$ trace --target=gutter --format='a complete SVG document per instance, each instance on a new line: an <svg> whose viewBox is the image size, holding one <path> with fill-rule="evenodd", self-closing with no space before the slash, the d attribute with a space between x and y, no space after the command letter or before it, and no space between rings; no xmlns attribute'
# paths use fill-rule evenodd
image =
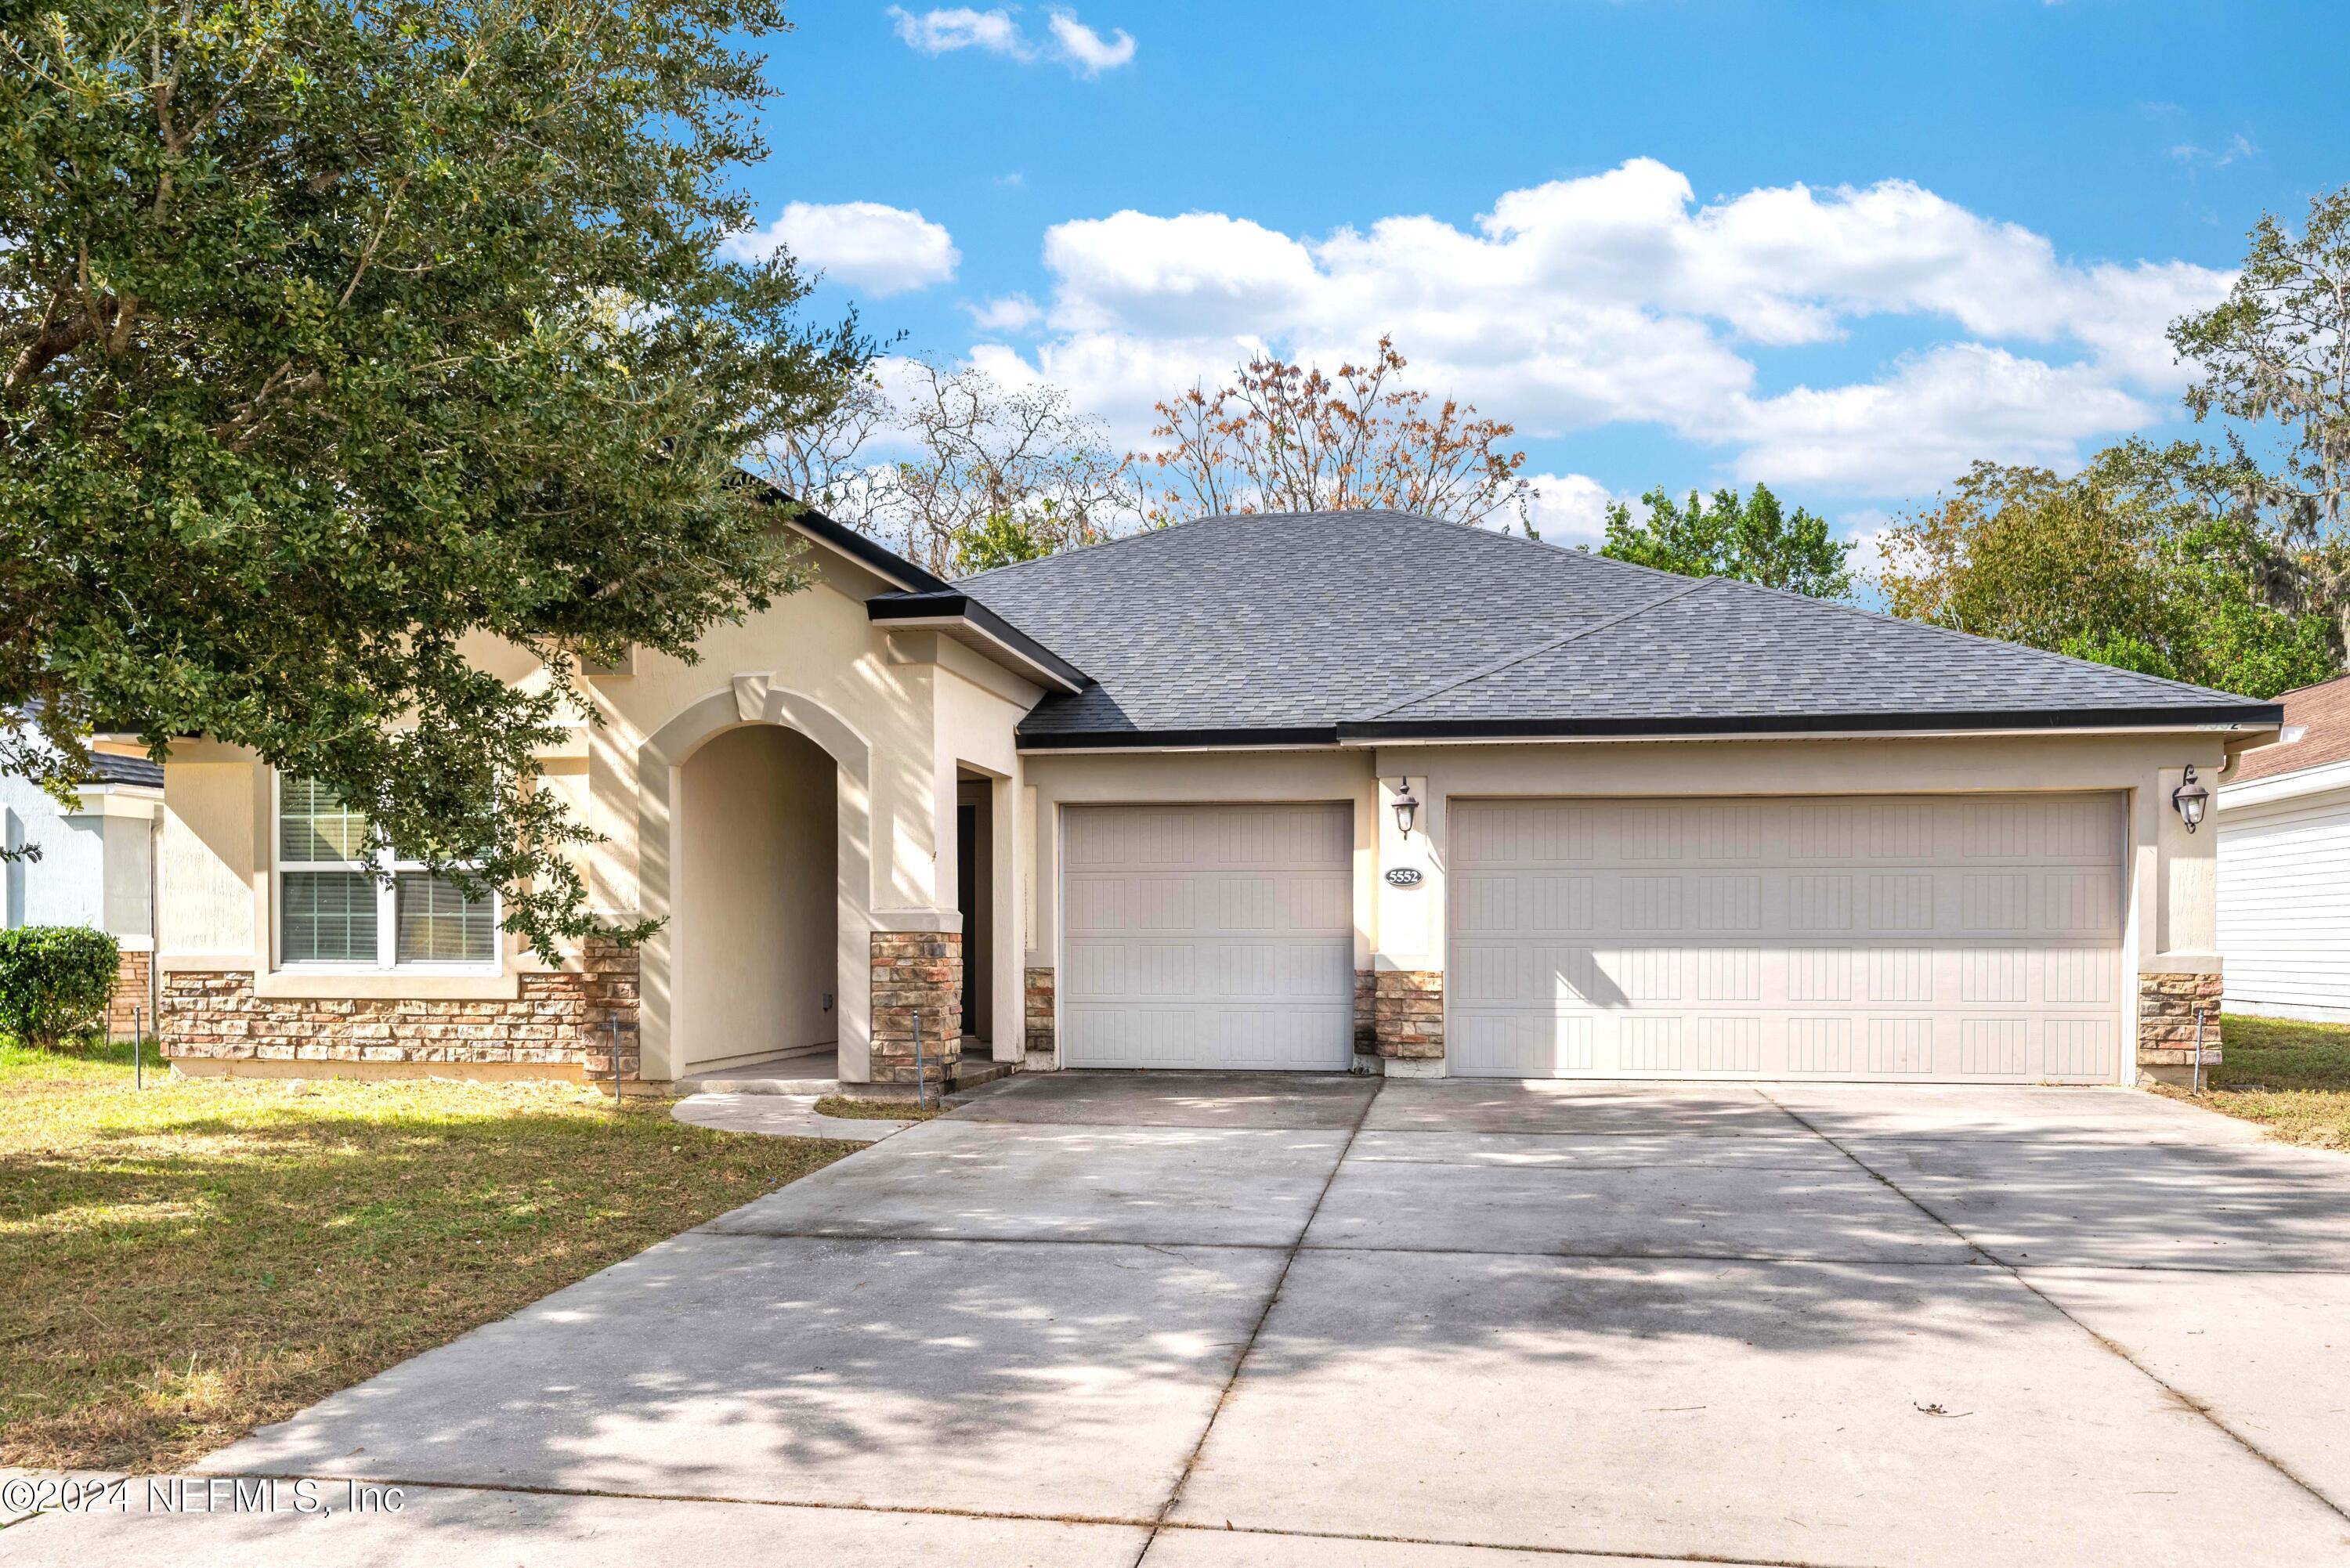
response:
<svg viewBox="0 0 2350 1568"><path fill-rule="evenodd" d="M2282 718L2275 705L2236 704L2224 707L2158 710L2042 711L1936 714L1768 715L1667 721L1624 719L1414 722L1373 720L1313 726L1022 732L1017 738L1020 752L1247 749L1577 742L1610 742L1894 738L1964 739L2059 734L2248 733L2274 730Z"/></svg>
<svg viewBox="0 0 2350 1568"><path fill-rule="evenodd" d="M1051 689L1073 695L1092 683L1085 672L1019 629L981 602L958 590L943 587L938 590L882 595L865 601L869 622L893 629L933 628L946 631Z"/></svg>

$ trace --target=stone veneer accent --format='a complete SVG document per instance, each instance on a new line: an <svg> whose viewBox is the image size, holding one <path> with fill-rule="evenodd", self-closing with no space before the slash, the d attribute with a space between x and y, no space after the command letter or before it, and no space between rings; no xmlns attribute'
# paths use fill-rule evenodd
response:
<svg viewBox="0 0 2350 1568"><path fill-rule="evenodd" d="M2220 972L2140 973L2137 991L2137 1061L2142 1075L2168 1081L2188 1081L2193 1075L2198 1007L2205 1011L2203 1035L2206 1070L2219 1059L2220 1042L2220 1009L2225 980Z"/></svg>
<svg viewBox="0 0 2350 1568"><path fill-rule="evenodd" d="M449 1066L461 1077L468 1066L571 1068L590 1078L612 1078L632 1079L640 1076L638 953L608 941L591 939L572 970L521 973L515 999L464 1000L259 998L248 971L176 971L163 976L161 1045L166 1058L321 1064L329 1077L336 1064L419 1064Z"/></svg>
<svg viewBox="0 0 2350 1568"><path fill-rule="evenodd" d="M1055 1051L1055 971L1048 967L1030 967L1024 971L1024 1052L1050 1054Z"/></svg>
<svg viewBox="0 0 2350 1568"><path fill-rule="evenodd" d="M1384 970L1376 973L1374 1006L1377 1054L1383 1058L1408 1060L1437 1060L1444 1057L1443 972Z"/></svg>
<svg viewBox="0 0 2350 1568"><path fill-rule="evenodd" d="M870 937L871 1013L868 1081L875 1084L947 1083L960 1056L962 1032L962 936L952 932L876 932ZM916 1019L920 1023L921 1055L919 1071L915 1045Z"/></svg>
<svg viewBox="0 0 2350 1568"><path fill-rule="evenodd" d="M1356 970L1353 1001L1353 1050L1357 1055L1378 1055L1377 999L1377 975L1375 970Z"/></svg>
<svg viewBox="0 0 2350 1568"><path fill-rule="evenodd" d="M107 1010L107 1028L116 1036L128 1036L136 1026L153 1038L159 1032L159 1022L150 987L152 953L147 950L125 950L120 954L116 984Z"/></svg>

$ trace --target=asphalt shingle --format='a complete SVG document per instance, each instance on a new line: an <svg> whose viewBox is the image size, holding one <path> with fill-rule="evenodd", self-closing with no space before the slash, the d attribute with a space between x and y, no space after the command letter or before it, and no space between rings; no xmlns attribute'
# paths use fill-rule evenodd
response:
<svg viewBox="0 0 2350 1568"><path fill-rule="evenodd" d="M1761 728L1839 719L2051 722L2063 715L2152 713L2262 722L2274 711L2241 698L1722 579L1690 579L1519 538L1392 511L1214 516L967 578L959 587L1087 672L1096 684L1039 703L1021 728L1031 743L1068 744L1175 733L1430 732L1706 731L1753 719Z"/></svg>

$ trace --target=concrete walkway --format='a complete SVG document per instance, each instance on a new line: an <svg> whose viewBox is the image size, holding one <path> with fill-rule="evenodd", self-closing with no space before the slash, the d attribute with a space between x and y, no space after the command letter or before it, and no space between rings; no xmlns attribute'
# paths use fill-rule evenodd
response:
<svg viewBox="0 0 2350 1568"><path fill-rule="evenodd" d="M1067 1074L1036 1077L910 1130L258 1434L203 1467L217 1475L357 1478L405 1489L399 1515L45 1518L0 1533L0 1559L99 1564L567 1563L1031 1563L1160 1568L1716 1562L1794 1564L2350 1564L2350 1160L2261 1144L2248 1127L2126 1091L1516 1084Z"/></svg>

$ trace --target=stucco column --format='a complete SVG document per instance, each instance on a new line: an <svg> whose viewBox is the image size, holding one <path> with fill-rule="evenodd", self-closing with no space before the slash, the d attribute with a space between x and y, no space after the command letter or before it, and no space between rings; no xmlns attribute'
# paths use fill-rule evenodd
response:
<svg viewBox="0 0 2350 1568"><path fill-rule="evenodd" d="M2217 947L2217 826L2208 813L2199 830L2190 835L2171 800L2185 777L2182 766L2157 770L2151 790L2144 793L2138 836L2143 876L2143 846L2151 846L2152 875L2142 903L2134 996L2136 1069L2139 1077L2182 1083L2193 1078L2199 1040L2205 1072L2220 1061L2224 966ZM2196 757L2197 775L2208 789L2215 788L2221 757Z"/></svg>
<svg viewBox="0 0 2350 1568"><path fill-rule="evenodd" d="M1376 950L1373 956L1370 1003L1371 1044L1382 1074L1394 1076L1445 1076L1444 1037L1444 893L1441 806L1425 775L1384 774L1378 779L1375 815L1378 822ZM1399 824L1394 804L1407 793L1420 802L1409 833Z"/></svg>

